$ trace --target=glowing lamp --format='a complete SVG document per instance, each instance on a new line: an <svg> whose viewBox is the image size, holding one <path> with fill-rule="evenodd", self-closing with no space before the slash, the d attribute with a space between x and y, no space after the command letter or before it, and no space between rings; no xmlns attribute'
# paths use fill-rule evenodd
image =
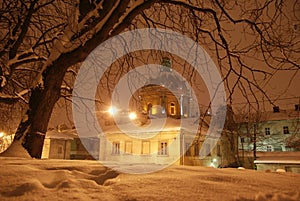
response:
<svg viewBox="0 0 300 201"><path fill-rule="evenodd" d="M115 115L117 113L117 109L115 107L111 106L108 110L108 111L111 115Z"/></svg>
<svg viewBox="0 0 300 201"><path fill-rule="evenodd" d="M137 118L137 116L135 112L131 112L129 115L129 119L133 120Z"/></svg>

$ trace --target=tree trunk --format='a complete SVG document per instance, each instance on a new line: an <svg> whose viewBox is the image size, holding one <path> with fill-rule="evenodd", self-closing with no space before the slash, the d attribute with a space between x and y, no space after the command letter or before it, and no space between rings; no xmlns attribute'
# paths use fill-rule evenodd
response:
<svg viewBox="0 0 300 201"><path fill-rule="evenodd" d="M22 140L22 144L32 158L41 158L44 140L50 118L55 104L60 97L60 92L62 81L64 77L67 67L62 66L58 65L52 65L43 73L43 77L44 85L42 86L38 85L33 89L30 97L29 106L25 116L19 125L13 142Z"/></svg>

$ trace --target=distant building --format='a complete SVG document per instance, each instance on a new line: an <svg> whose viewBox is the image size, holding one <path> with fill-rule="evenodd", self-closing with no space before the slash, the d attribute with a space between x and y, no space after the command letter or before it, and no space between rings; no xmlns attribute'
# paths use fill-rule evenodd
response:
<svg viewBox="0 0 300 201"><path fill-rule="evenodd" d="M44 142L42 154L42 158L57 159L71 159L84 160L89 159L91 160L98 159L99 151L99 138L79 138L79 137L75 129L67 129L62 130L58 129L49 130L46 135ZM84 145L89 146L89 151L87 151Z"/></svg>
<svg viewBox="0 0 300 201"><path fill-rule="evenodd" d="M55 130L51 130L46 133L46 136L44 142L42 154L42 158L57 159L70 159L71 144L74 139L74 137L77 135L73 132L71 132L67 131L63 132Z"/></svg>
<svg viewBox="0 0 300 201"><path fill-rule="evenodd" d="M239 137L238 142L239 154L242 159L244 167L257 167L257 169L270 169L275 171L276 168L283 168L287 171L293 171L300 172L300 118L300 113L299 106L297 103L294 110L282 110L278 107L274 107L272 111L253 114L242 115L238 117L238 124L237 122Z"/></svg>
<svg viewBox="0 0 300 201"><path fill-rule="evenodd" d="M300 151L299 147L296 145L300 138L300 114L299 105L295 105L295 110L280 110L279 107L274 107L272 112L262 112L255 114L246 115L240 120L239 125L239 150L252 151L254 148L254 140L256 143L256 151L269 152L296 151ZM293 141L296 144L293 145Z"/></svg>
<svg viewBox="0 0 300 201"><path fill-rule="evenodd" d="M287 172L293 172L300 173L300 152L294 152L287 151L283 152L258 152L258 156L256 160L254 162L257 168L257 170L268 170L275 171L278 169L283 169Z"/></svg>

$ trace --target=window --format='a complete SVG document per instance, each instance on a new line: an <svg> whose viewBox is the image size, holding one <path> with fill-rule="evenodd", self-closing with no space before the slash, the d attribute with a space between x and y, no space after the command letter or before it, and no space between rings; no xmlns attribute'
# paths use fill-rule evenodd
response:
<svg viewBox="0 0 300 201"><path fill-rule="evenodd" d="M166 112L165 108L166 104L165 105L166 94L165 96L164 94L160 96L160 100L161 110L161 114L165 114Z"/></svg>
<svg viewBox="0 0 300 201"><path fill-rule="evenodd" d="M176 108L174 103L171 103L170 106L170 114L172 115L176 115Z"/></svg>
<svg viewBox="0 0 300 201"><path fill-rule="evenodd" d="M161 142L159 143L159 147L158 154L161 155L168 155L168 143L166 142Z"/></svg>
<svg viewBox="0 0 300 201"><path fill-rule="evenodd" d="M156 115L158 110L158 106L157 105L153 105L155 106L152 106L151 113L152 115Z"/></svg>
<svg viewBox="0 0 300 201"><path fill-rule="evenodd" d="M120 153L120 143L118 142L113 142L112 146L113 144L112 150L112 154L117 155L121 154Z"/></svg>
<svg viewBox="0 0 300 201"><path fill-rule="evenodd" d="M185 155L187 156L191 156L190 143L185 143L185 148L184 152L185 150Z"/></svg>
<svg viewBox="0 0 300 201"><path fill-rule="evenodd" d="M283 126L283 133L285 134L289 134L289 130L288 126Z"/></svg>
<svg viewBox="0 0 300 201"><path fill-rule="evenodd" d="M188 113L187 108L185 105L183 108L183 113L184 117L188 117Z"/></svg>
<svg viewBox="0 0 300 201"><path fill-rule="evenodd" d="M270 152L272 151L272 146L271 145L267 145L267 151Z"/></svg>
<svg viewBox="0 0 300 201"><path fill-rule="evenodd" d="M130 141L126 141L125 144L125 154L131 154L132 152L132 142Z"/></svg>
<svg viewBox="0 0 300 201"><path fill-rule="evenodd" d="M58 148L58 152L56 153L61 154L63 153L62 149L63 150L62 146L59 146Z"/></svg>
<svg viewBox="0 0 300 201"><path fill-rule="evenodd" d="M152 105L153 104L149 103L147 105L147 110L148 114L152 114Z"/></svg>
<svg viewBox="0 0 300 201"><path fill-rule="evenodd" d="M194 156L199 156L199 145L198 144L194 144Z"/></svg>
<svg viewBox="0 0 300 201"><path fill-rule="evenodd" d="M217 145L217 156L221 156L221 146L219 145Z"/></svg>
<svg viewBox="0 0 300 201"><path fill-rule="evenodd" d="M300 111L300 104L296 104L295 107L295 111Z"/></svg>
<svg viewBox="0 0 300 201"><path fill-rule="evenodd" d="M211 152L210 148L210 144L207 144L206 142L205 147L206 154L207 156L211 156L210 150Z"/></svg>
<svg viewBox="0 0 300 201"><path fill-rule="evenodd" d="M150 154L150 141L142 141L142 152L141 150L142 154L146 155Z"/></svg>
<svg viewBox="0 0 300 201"><path fill-rule="evenodd" d="M165 107L163 105L161 112L163 114L167 113L165 111Z"/></svg>
<svg viewBox="0 0 300 201"><path fill-rule="evenodd" d="M244 137L241 137L240 139L241 143L244 143L245 141Z"/></svg>
<svg viewBox="0 0 300 201"><path fill-rule="evenodd" d="M275 113L279 113L280 112L280 108L278 106L274 106L273 109L274 114Z"/></svg>
<svg viewBox="0 0 300 201"><path fill-rule="evenodd" d="M265 128L265 135L270 135L270 128Z"/></svg>

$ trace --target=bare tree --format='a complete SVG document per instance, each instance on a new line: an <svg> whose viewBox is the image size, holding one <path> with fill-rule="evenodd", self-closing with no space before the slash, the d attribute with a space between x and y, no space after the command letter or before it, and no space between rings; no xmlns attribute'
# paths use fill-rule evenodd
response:
<svg viewBox="0 0 300 201"><path fill-rule="evenodd" d="M145 27L157 27L169 29L180 32L190 37L203 46L217 62L229 95L227 100L231 103L234 92L238 90L248 101L252 98L256 99L258 92L268 98L264 90L264 86L272 77L276 73L283 70L293 71L296 77L299 67L299 14L299 2L295 0L287 2L282 0L227 1L215 0L211 1L197 0L193 1L187 0L95 0L86 1L82 0L76 2L72 0L3 0L0 4L0 65L0 102L14 104L21 102L28 103L28 109L16 132L14 142L21 142L32 157L40 158L44 139L49 119L53 108L60 96L64 77L69 68L83 61L92 50L105 40L124 31Z"/></svg>

